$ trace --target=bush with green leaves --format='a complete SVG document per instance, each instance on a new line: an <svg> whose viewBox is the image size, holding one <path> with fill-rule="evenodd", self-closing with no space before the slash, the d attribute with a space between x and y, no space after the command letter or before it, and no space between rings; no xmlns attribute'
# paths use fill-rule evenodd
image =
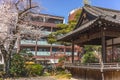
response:
<svg viewBox="0 0 120 80"><path fill-rule="evenodd" d="M43 67L42 65L38 64L28 64L27 66L26 64L27 75L30 76L38 76L42 75Z"/></svg>
<svg viewBox="0 0 120 80"><path fill-rule="evenodd" d="M0 71L0 78L2 77L4 77L5 73L4 71ZM0 80L2 80L0 79Z"/></svg>
<svg viewBox="0 0 120 80"><path fill-rule="evenodd" d="M97 63L98 61L97 57L96 59L95 57L93 53L94 52L88 52L85 54L84 55L82 58L82 63Z"/></svg>
<svg viewBox="0 0 120 80"><path fill-rule="evenodd" d="M44 72L43 76L50 76L52 75L48 72Z"/></svg>
<svg viewBox="0 0 120 80"><path fill-rule="evenodd" d="M72 74L68 72L64 71L60 71L56 74L56 78L59 79L65 79L63 78L67 79L70 79L72 76Z"/></svg>
<svg viewBox="0 0 120 80"><path fill-rule="evenodd" d="M24 67L25 63L24 65L25 61L24 58L19 54L14 54L11 60L11 62L10 71L11 75L16 76L14 77L24 76L26 71L25 70L25 65Z"/></svg>
<svg viewBox="0 0 120 80"><path fill-rule="evenodd" d="M25 49L21 50L19 54L23 56L26 61L31 61L33 56L34 56L32 53Z"/></svg>
<svg viewBox="0 0 120 80"><path fill-rule="evenodd" d="M91 45L86 45L84 46L85 52L81 60L82 63L98 63L100 61L95 57L94 52L96 49L98 51L100 47L101 46L97 46L93 45L95 46Z"/></svg>

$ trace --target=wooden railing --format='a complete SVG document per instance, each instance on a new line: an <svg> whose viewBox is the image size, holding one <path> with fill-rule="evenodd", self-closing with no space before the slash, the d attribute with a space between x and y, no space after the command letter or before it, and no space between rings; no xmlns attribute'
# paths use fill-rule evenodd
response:
<svg viewBox="0 0 120 80"><path fill-rule="evenodd" d="M118 69L116 70L120 69L120 63L102 63L104 64L96 63L89 63L85 64L77 63L65 63L65 65L63 66L67 67L80 68L93 69L107 69L105 70L110 69Z"/></svg>

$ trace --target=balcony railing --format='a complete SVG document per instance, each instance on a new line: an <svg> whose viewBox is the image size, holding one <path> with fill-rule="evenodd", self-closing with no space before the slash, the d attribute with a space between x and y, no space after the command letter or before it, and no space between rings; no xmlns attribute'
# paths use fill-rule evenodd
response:
<svg viewBox="0 0 120 80"><path fill-rule="evenodd" d="M21 44L29 44L36 45L36 41L32 40L21 40ZM37 41L37 45L47 45L51 45L47 43L49 42L45 41Z"/></svg>
<svg viewBox="0 0 120 80"><path fill-rule="evenodd" d="M72 55L72 52L66 52L67 55ZM75 52L74 51L74 55L77 55L79 53Z"/></svg>
<svg viewBox="0 0 120 80"><path fill-rule="evenodd" d="M40 56L50 56L50 51L37 51L37 55ZM60 52L52 51L52 53L57 53L55 54L59 53L64 54L64 52ZM27 51L33 54L34 55L35 55L35 51ZM66 52L67 55L71 55L71 52ZM76 53L78 52L74 52ZM74 54L76 55L78 54Z"/></svg>
<svg viewBox="0 0 120 80"><path fill-rule="evenodd" d="M47 52L43 51L37 51L37 56L50 56L50 52L46 51ZM30 52L34 55L35 55L35 51L28 51Z"/></svg>
<svg viewBox="0 0 120 80"><path fill-rule="evenodd" d="M34 40L21 40L21 44L27 44L32 45L36 45L36 41ZM52 45L50 44L46 41L37 41L37 45L50 45L48 46ZM63 46L65 45L57 44L51 44L54 46Z"/></svg>
<svg viewBox="0 0 120 80"><path fill-rule="evenodd" d="M42 30L43 34L48 35L52 32L48 31L43 31Z"/></svg>

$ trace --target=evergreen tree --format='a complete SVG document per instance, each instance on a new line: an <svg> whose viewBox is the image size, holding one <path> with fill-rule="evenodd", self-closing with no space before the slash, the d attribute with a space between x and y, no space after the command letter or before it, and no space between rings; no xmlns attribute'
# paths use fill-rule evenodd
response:
<svg viewBox="0 0 120 80"><path fill-rule="evenodd" d="M68 22L68 24L58 24L57 26L59 30L58 30L55 32L51 33L48 37L48 41L50 44L52 40L52 43L54 43L58 40L55 40L60 36L64 35L68 33L74 29L77 22L81 13L81 9L80 9L76 12L75 19ZM65 42L60 42L63 43ZM53 36L54 34L54 38Z"/></svg>

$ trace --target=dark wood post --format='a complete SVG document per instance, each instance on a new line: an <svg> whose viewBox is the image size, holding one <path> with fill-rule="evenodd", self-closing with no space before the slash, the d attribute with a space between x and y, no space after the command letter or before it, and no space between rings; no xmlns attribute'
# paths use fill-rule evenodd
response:
<svg viewBox="0 0 120 80"><path fill-rule="evenodd" d="M72 41L72 63L74 63L74 41Z"/></svg>
<svg viewBox="0 0 120 80"><path fill-rule="evenodd" d="M114 54L114 50L113 52L114 46L114 41L112 37L112 58L111 62L115 61L113 60Z"/></svg>
<svg viewBox="0 0 120 80"><path fill-rule="evenodd" d="M106 61L106 46L105 33L105 29L106 28L102 27L101 32L102 35L101 36L102 42L101 40L102 44L102 58L104 64Z"/></svg>

